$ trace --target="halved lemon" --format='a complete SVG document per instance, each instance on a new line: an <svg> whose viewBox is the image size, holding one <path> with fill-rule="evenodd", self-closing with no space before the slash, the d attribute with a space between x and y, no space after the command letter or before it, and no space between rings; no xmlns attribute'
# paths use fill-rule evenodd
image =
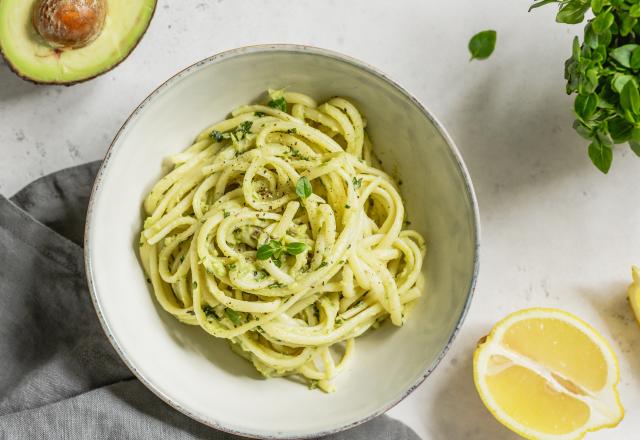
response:
<svg viewBox="0 0 640 440"><path fill-rule="evenodd" d="M636 266L632 266L632 276L633 280L632 284L628 287L628 299L631 306L635 315L637 321L640 325L640 269Z"/></svg>
<svg viewBox="0 0 640 440"><path fill-rule="evenodd" d="M533 440L572 440L582 438L587 432L615 426L622 420L624 413L618 394L619 370L618 362L610 345L597 331L580 319L566 312L555 309L535 308L515 312L499 322L478 346L474 354L474 382L482 400L491 413L503 424L523 437Z"/></svg>

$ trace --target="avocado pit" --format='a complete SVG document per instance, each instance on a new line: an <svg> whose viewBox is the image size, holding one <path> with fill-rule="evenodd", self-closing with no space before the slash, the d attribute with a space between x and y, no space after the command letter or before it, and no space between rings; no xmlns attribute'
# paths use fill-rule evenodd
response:
<svg viewBox="0 0 640 440"><path fill-rule="evenodd" d="M106 0L38 0L34 6L32 18L32 22L39 35L50 45L55 48L68 48L73 49L85 46L99 35L103 28L107 11Z"/></svg>

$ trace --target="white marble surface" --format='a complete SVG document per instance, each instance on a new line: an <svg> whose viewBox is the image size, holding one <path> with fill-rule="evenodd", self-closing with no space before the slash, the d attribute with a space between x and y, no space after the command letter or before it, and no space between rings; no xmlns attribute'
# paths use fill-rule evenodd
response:
<svg viewBox="0 0 640 440"><path fill-rule="evenodd" d="M40 87L21 81L0 63L0 194L10 195L36 177L62 168L102 157L115 133L130 112L152 89L179 69L216 52L248 44L282 42L312 44L346 53L375 65L400 82L439 117L457 143L472 174L480 204L483 231L480 276L473 304L459 337L438 369L416 392L390 412L407 423L425 440L473 439L500 440L517 438L494 420L478 399L471 378L471 355L476 342L500 317L520 308L536 306L562 307L584 318L607 336L620 358L622 374L620 389L627 414L618 428L587 435L589 439L637 439L640 426L640 328L634 323L624 295L631 263L640 263L640 160L625 149L616 152L612 171L605 177L588 162L585 142L571 130L571 99L564 94L563 63L570 52L570 40L581 28L555 24L553 6L527 13L528 1L485 0L481 2L334 0L262 1L258 0L162 1L145 38L130 58L113 71L93 81L72 87ZM466 45L471 34L489 27L498 30L498 49L488 61L469 63Z"/></svg>

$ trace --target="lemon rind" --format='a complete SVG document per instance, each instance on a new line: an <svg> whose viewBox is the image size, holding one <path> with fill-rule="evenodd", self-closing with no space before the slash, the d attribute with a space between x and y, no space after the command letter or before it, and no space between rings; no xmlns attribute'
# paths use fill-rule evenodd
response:
<svg viewBox="0 0 640 440"><path fill-rule="evenodd" d="M519 435L530 440L581 440L587 433L617 426L624 417L624 408L621 402L618 390L618 386L620 379L620 370L618 361L612 348L608 341L591 326L581 319L565 311L548 308L531 308L518 311L509 315L497 323L485 340L475 349L473 361L474 369L474 382L479 395L484 404L494 417L505 426ZM616 417L605 422L593 424L594 414L580 429L564 434L548 434L533 430L523 425L504 413L492 398L485 381L481 362L487 360L492 353L491 347L501 347L502 336L512 323L531 318L556 318L572 324L589 336L601 350L608 364L614 366L613 370L609 369L606 383L598 393L610 394L616 407L618 413Z"/></svg>

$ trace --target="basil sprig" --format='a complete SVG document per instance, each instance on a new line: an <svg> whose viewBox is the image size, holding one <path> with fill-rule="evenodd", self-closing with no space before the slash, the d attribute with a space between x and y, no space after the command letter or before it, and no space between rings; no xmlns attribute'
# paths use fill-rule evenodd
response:
<svg viewBox="0 0 640 440"><path fill-rule="evenodd" d="M295 191L298 196L303 200L309 197L313 193L313 189L309 180L306 176L301 176L298 180L296 184Z"/></svg>
<svg viewBox="0 0 640 440"><path fill-rule="evenodd" d="M575 120L574 128L581 136L590 141L588 155L596 167L605 174L609 171L613 159L612 148L614 144L628 143L634 153L640 157L640 46L637 42L640 35L640 3L621 0L540 0L532 5L531 9L551 3L560 3L560 8L555 20L561 23L574 24L582 22L590 8L594 16L585 26L582 44L577 36L573 42L572 56L565 62L565 75L568 94L576 94L574 105Z"/></svg>
<svg viewBox="0 0 640 440"><path fill-rule="evenodd" d="M257 250L256 258L259 260L266 260L270 258L275 260L279 260L283 253L294 256L303 252L306 248L306 244L301 242L294 242L283 245L279 240L270 240L269 242L259 247Z"/></svg>

